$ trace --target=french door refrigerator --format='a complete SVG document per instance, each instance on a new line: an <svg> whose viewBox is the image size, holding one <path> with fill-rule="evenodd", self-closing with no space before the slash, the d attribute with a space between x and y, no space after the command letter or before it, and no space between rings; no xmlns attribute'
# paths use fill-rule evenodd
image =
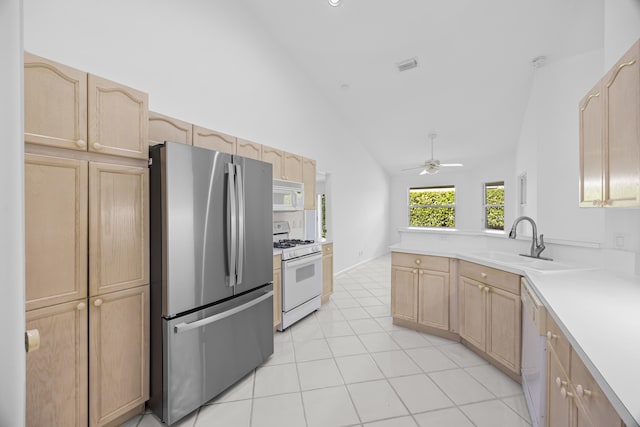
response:
<svg viewBox="0 0 640 427"><path fill-rule="evenodd" d="M213 398L259 365L273 353L272 180L271 164L242 157L177 143L168 142L150 148L151 332L151 395L149 405L153 412L167 424L172 424Z"/></svg>

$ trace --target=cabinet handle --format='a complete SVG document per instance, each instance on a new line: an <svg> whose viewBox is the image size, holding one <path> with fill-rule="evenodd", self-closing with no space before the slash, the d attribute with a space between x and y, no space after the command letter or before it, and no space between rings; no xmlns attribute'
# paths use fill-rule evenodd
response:
<svg viewBox="0 0 640 427"><path fill-rule="evenodd" d="M94 306L98 307L102 305L103 304L103 300L102 299L98 299L94 301Z"/></svg>
<svg viewBox="0 0 640 427"><path fill-rule="evenodd" d="M486 286L488 287L484 287L484 292L489 293L490 291L490 287Z"/></svg>
<svg viewBox="0 0 640 427"><path fill-rule="evenodd" d="M568 398L566 397L573 398L573 393L567 391L565 387L563 387L560 389L560 393L563 399Z"/></svg>
<svg viewBox="0 0 640 427"><path fill-rule="evenodd" d="M487 274L483 272L481 274L482 279L483 278L487 278Z"/></svg>
<svg viewBox="0 0 640 427"><path fill-rule="evenodd" d="M483 285L479 284L477 285L480 290L484 289L483 288Z"/></svg>
<svg viewBox="0 0 640 427"><path fill-rule="evenodd" d="M559 387L565 387L569 384L567 383L569 382L561 380L561 378L560 377L556 377L555 382L558 388Z"/></svg>
<svg viewBox="0 0 640 427"><path fill-rule="evenodd" d="M576 392L579 397L581 397L585 396L589 397L593 394L592 393L590 390L586 389L585 390L581 384L578 384L576 388Z"/></svg>
<svg viewBox="0 0 640 427"><path fill-rule="evenodd" d="M413 270L412 271L413 274L417 274L418 270L415 269Z"/></svg>
<svg viewBox="0 0 640 427"><path fill-rule="evenodd" d="M40 345L40 335L38 329L33 329L25 331L25 350L27 353L35 351L39 349Z"/></svg>
<svg viewBox="0 0 640 427"><path fill-rule="evenodd" d="M105 147L102 144L98 143L94 143L93 145L93 149L99 151L100 151Z"/></svg>
<svg viewBox="0 0 640 427"><path fill-rule="evenodd" d="M83 139L79 139L77 140L76 141L76 145L80 148L85 148L86 146L86 141L82 140Z"/></svg>
<svg viewBox="0 0 640 427"><path fill-rule="evenodd" d="M548 340L557 339L558 337L558 335L554 334L553 335L551 331L548 331L546 335Z"/></svg>
<svg viewBox="0 0 640 427"><path fill-rule="evenodd" d="M86 304L82 302L83 303L79 303L76 308L77 308L78 311L84 310L86 308Z"/></svg>
<svg viewBox="0 0 640 427"><path fill-rule="evenodd" d="M418 266L419 265L421 264L421 260L420 259L416 259L415 262Z"/></svg>

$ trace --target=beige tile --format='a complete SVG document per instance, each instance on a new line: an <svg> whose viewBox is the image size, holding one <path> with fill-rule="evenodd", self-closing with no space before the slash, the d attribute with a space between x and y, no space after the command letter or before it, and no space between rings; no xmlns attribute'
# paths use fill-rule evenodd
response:
<svg viewBox="0 0 640 427"><path fill-rule="evenodd" d="M362 335L359 336L360 339L369 352L376 352L396 350L400 349L394 340L390 337L388 333L384 332L374 333Z"/></svg>
<svg viewBox="0 0 640 427"><path fill-rule="evenodd" d="M300 393L294 393L255 399L253 403L252 420L251 427L300 427L306 425L302 401Z"/></svg>
<svg viewBox="0 0 640 427"><path fill-rule="evenodd" d="M323 359L325 360L320 360L301 363L298 363L298 373L302 390L307 390L339 385L344 383L334 359Z"/></svg>
<svg viewBox="0 0 640 427"><path fill-rule="evenodd" d="M367 319L371 317L362 307L357 307L353 308L349 308L341 309L341 311L346 320L364 319Z"/></svg>
<svg viewBox="0 0 640 427"><path fill-rule="evenodd" d="M358 424L359 420L353 404L345 386L341 386L308 391L304 391L302 395L307 422L309 427L335 427Z"/></svg>
<svg viewBox="0 0 640 427"><path fill-rule="evenodd" d="M389 381L411 413L417 413L454 406L453 402L437 387L433 381L424 374L392 378Z"/></svg>
<svg viewBox="0 0 640 427"><path fill-rule="evenodd" d="M250 425L252 402L249 400L242 401L221 403L202 407L196 420L195 427L208 427L214 425L219 425L239 427L249 427Z"/></svg>
<svg viewBox="0 0 640 427"><path fill-rule="evenodd" d="M500 400L493 400L491 401L477 403L460 407L460 408L471 420L477 427L493 427L498 426L521 427L530 427L529 423L527 422Z"/></svg>
<svg viewBox="0 0 640 427"><path fill-rule="evenodd" d="M366 422L401 416L408 414L406 409L386 380L367 382L348 385L348 389L361 420Z"/></svg>
<svg viewBox="0 0 640 427"><path fill-rule="evenodd" d="M327 338L328 343L335 358L336 357L367 353L366 349L360 341L357 336L348 336L344 337L337 337Z"/></svg>
<svg viewBox="0 0 640 427"><path fill-rule="evenodd" d="M481 365L485 365L489 362L487 362L479 356L461 344L457 343L455 344L445 345L438 347L439 350L461 367L469 367Z"/></svg>
<svg viewBox="0 0 640 427"><path fill-rule="evenodd" d="M363 424L366 427L418 427L412 417L407 416L405 417L394 418L370 423Z"/></svg>
<svg viewBox="0 0 640 427"><path fill-rule="evenodd" d="M365 355L360 355L341 357L336 358L336 362L346 384L374 380L385 378L370 355L364 354Z"/></svg>
<svg viewBox="0 0 640 427"><path fill-rule="evenodd" d="M389 351L387 352L372 353L371 355L380 369L386 377L394 377L422 373L422 371L404 351Z"/></svg>
<svg viewBox="0 0 640 427"><path fill-rule="evenodd" d="M430 377L447 395L451 399L458 405L472 403L495 398L496 397L466 372L461 369L456 369L447 371L435 372L429 374Z"/></svg>
<svg viewBox="0 0 640 427"><path fill-rule="evenodd" d="M449 408L447 409L439 410L416 415L414 416L420 427L474 427L470 420L457 408ZM504 427L496 425L493 427ZM511 426L503 426L507 427Z"/></svg>
<svg viewBox="0 0 640 427"><path fill-rule="evenodd" d="M275 365L282 364L291 363L295 362L293 341L281 341L279 342L274 342L274 351L272 355L264 363L264 365Z"/></svg>
<svg viewBox="0 0 640 427"><path fill-rule="evenodd" d="M332 354L325 339L318 339L316 340L303 341L297 342L299 341L294 342L295 356L295 360L298 362L303 362L307 361L331 358Z"/></svg>
<svg viewBox="0 0 640 427"><path fill-rule="evenodd" d="M287 364L283 365L267 366L258 368L255 375L254 397L259 397L287 393L299 391L299 386L297 370L295 364Z"/></svg>
<svg viewBox="0 0 640 427"><path fill-rule="evenodd" d="M442 353L433 347L427 347L425 348L417 348L406 350L406 352L419 367L425 372L432 372L458 368L456 364Z"/></svg>
<svg viewBox="0 0 640 427"><path fill-rule="evenodd" d="M333 322L322 323L321 327L325 337L328 338L341 336L345 336L354 335L355 333L352 329L347 321L335 321Z"/></svg>
<svg viewBox="0 0 640 427"><path fill-rule="evenodd" d="M523 394L514 396L507 397L502 399L503 402L518 414L529 423L531 424L531 419L530 415L525 398Z"/></svg>
<svg viewBox="0 0 640 427"><path fill-rule="evenodd" d="M414 331L407 329L403 328L402 330L390 332L391 337L397 342L400 347L407 349L423 347L429 347L433 345L428 341L420 334Z"/></svg>
<svg viewBox="0 0 640 427"><path fill-rule="evenodd" d="M496 368L490 365L484 365L464 369L473 377L495 395L499 398L523 394L523 390L521 385Z"/></svg>
<svg viewBox="0 0 640 427"><path fill-rule="evenodd" d="M356 334L365 334L377 332L384 332L380 325L372 318L363 319L349 320L349 324Z"/></svg>
<svg viewBox="0 0 640 427"><path fill-rule="evenodd" d="M211 403L218 403L250 399L253 397L254 378L254 372L252 372L241 379L214 399Z"/></svg>

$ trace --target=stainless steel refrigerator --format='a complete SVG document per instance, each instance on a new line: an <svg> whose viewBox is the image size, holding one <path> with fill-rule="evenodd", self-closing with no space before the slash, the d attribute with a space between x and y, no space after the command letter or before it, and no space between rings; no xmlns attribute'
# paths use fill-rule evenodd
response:
<svg viewBox="0 0 640 427"><path fill-rule="evenodd" d="M162 421L170 425L213 398L259 365L273 353L272 178L271 164L242 157L176 143L167 142L150 149L151 333L151 394L149 406Z"/></svg>

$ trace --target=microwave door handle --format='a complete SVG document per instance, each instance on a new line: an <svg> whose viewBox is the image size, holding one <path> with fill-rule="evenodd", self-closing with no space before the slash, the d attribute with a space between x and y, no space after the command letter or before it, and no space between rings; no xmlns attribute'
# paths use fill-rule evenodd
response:
<svg viewBox="0 0 640 427"><path fill-rule="evenodd" d="M236 195L235 165L231 163L226 165L228 178L227 183L227 212L229 220L227 233L228 239L227 252L229 278L227 286L232 287L236 285L236 259L237 253L236 249L237 239L236 232L237 228Z"/></svg>
<svg viewBox="0 0 640 427"><path fill-rule="evenodd" d="M245 249L245 197L242 168L241 165L236 165L236 178L238 206L238 250L236 260L237 264L237 277L236 284L241 284L243 280L243 265Z"/></svg>

